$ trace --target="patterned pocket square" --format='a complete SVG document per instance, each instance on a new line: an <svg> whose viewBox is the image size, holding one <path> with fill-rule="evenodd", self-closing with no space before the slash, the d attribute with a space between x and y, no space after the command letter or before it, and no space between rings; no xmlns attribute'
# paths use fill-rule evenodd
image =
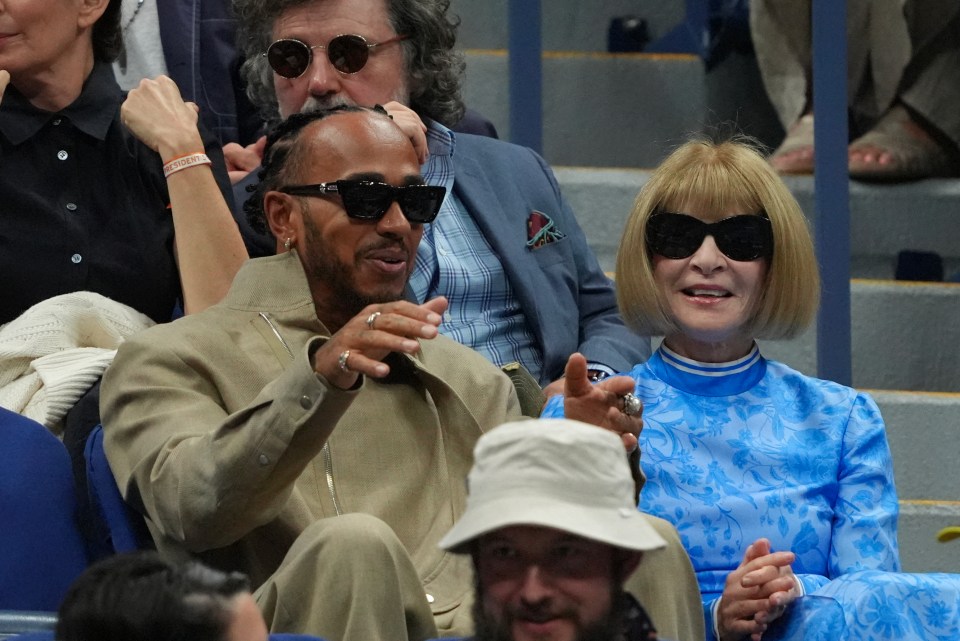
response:
<svg viewBox="0 0 960 641"><path fill-rule="evenodd" d="M532 249L538 249L548 244L565 238L565 234L558 229L552 219L543 213L535 210L530 215L527 222L528 239L526 245Z"/></svg>

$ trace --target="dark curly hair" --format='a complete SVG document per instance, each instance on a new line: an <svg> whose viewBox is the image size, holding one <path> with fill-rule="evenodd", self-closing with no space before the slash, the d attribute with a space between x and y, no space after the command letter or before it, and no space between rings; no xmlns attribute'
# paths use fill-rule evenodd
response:
<svg viewBox="0 0 960 641"><path fill-rule="evenodd" d="M247 187L251 194L244 204L244 211L251 226L262 234L269 231L263 204L265 194L289 183L301 174L307 159L301 151L300 134L308 125L336 114L362 112L373 112L388 117L386 112L379 104L371 108L343 105L328 109L293 114L273 127L267 135L261 168L258 174L258 184Z"/></svg>
<svg viewBox="0 0 960 641"><path fill-rule="evenodd" d="M110 0L104 12L93 26L92 37L95 61L112 62L117 59L123 47L121 20L121 0Z"/></svg>
<svg viewBox="0 0 960 641"><path fill-rule="evenodd" d="M390 22L395 32L409 36L402 44L411 107L422 117L427 117L450 127L461 119L464 111L462 96L462 82L465 65L461 54L453 50L460 20L448 18L449 0L386 0ZM271 43L273 23L287 10L315 0L233 0L233 8L238 21L238 41L244 61L241 71L248 85L247 94L268 123L277 122L279 114L272 72L263 54Z"/></svg>

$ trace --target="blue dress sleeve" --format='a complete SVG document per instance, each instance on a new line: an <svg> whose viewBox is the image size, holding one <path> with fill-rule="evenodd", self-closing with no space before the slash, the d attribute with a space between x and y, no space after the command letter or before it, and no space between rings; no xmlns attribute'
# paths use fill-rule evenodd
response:
<svg viewBox="0 0 960 641"><path fill-rule="evenodd" d="M856 571L870 569L893 571L900 571L897 537L898 502L894 481L892 458L886 436L884 424L877 405L869 395L861 393L856 398L843 436L838 496L835 507L829 563L830 578Z"/></svg>

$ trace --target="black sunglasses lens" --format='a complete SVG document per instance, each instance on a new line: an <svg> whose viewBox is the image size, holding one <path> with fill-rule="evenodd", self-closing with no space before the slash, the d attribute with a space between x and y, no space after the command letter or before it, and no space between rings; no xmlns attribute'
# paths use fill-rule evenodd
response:
<svg viewBox="0 0 960 641"><path fill-rule="evenodd" d="M368 59L369 51L365 39L355 35L341 35L332 39L327 48L327 55L333 67L342 73L351 74L360 71L365 65Z"/></svg>
<svg viewBox="0 0 960 641"><path fill-rule="evenodd" d="M701 245L705 236L703 223L692 217L679 214L655 214L648 219L647 230L647 242L651 252L671 259L680 259L688 257L694 253Z"/></svg>
<svg viewBox="0 0 960 641"><path fill-rule="evenodd" d="M312 54L310 48L303 42L291 39L280 39L271 44L267 51L268 62L272 69L279 75L286 78L296 78L303 74L309 66Z"/></svg>
<svg viewBox="0 0 960 641"><path fill-rule="evenodd" d="M399 203L404 214L411 223L429 223L433 221L439 212L445 193L445 188L437 186L418 185L404 187L399 198Z"/></svg>
<svg viewBox="0 0 960 641"><path fill-rule="evenodd" d="M742 261L749 261L768 256L772 253L772 236L769 220L761 216L741 215L714 224L714 236L720 251L733 260Z"/></svg>
<svg viewBox="0 0 960 641"><path fill-rule="evenodd" d="M377 220L384 215L392 202L394 197L393 188L389 185L378 183L368 182L338 181L337 186L346 212L349 217L361 220Z"/></svg>

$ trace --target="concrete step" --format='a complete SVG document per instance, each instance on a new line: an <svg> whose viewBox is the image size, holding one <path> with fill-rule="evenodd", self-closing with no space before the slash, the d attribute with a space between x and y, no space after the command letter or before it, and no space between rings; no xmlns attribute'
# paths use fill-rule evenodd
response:
<svg viewBox="0 0 960 641"><path fill-rule="evenodd" d="M955 502L960 500L960 394L897 392L878 390L868 390L879 406L887 429L887 435L894 461L894 470L899 499L903 501L928 501Z"/></svg>
<svg viewBox="0 0 960 641"><path fill-rule="evenodd" d="M549 50L607 51L607 34L611 18L628 15L635 15L646 19L650 36L656 39L681 21L686 13L684 0L604 0L600 2L583 2L579 0L553 0L541 4L541 34L543 49ZM508 30L508 0L451 0L450 14L460 16L461 22L458 37L458 45L464 48L501 49L507 48Z"/></svg>
<svg viewBox="0 0 960 641"><path fill-rule="evenodd" d="M622 54L545 52L543 60L543 156L553 165L653 167L690 134L704 129L707 98L704 64L695 56L671 54ZM510 140L507 51L467 50L464 95L466 103L493 121L503 139Z"/></svg>
<svg viewBox="0 0 960 641"><path fill-rule="evenodd" d="M941 528L953 525L960 525L960 501L900 501L899 540L903 570L909 572L960 572L960 540L941 544L935 537Z"/></svg>

